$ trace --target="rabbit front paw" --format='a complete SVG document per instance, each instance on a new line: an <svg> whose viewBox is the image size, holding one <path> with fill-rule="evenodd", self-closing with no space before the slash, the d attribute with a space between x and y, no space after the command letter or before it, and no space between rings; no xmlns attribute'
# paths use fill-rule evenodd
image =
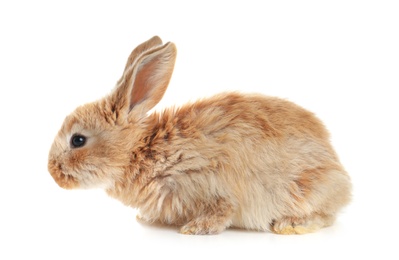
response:
<svg viewBox="0 0 399 260"><path fill-rule="evenodd" d="M221 223L216 222L211 219L198 219L191 221L185 225L180 229L180 233L182 234L189 235L203 235L218 234L222 232L222 231L226 229L226 225Z"/></svg>

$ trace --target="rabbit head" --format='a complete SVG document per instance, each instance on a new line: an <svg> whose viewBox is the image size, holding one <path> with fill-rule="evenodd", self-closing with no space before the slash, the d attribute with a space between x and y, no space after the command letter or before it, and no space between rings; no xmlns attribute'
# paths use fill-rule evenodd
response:
<svg viewBox="0 0 399 260"><path fill-rule="evenodd" d="M79 107L66 118L50 149L48 163L48 170L58 185L65 189L98 187L107 189L113 186L115 182L119 179L130 165L131 157L131 149L139 142L145 127L143 123L147 112L160 101L169 83L173 71L176 54L175 44L169 42L163 45L161 39L156 36L134 48L128 59L123 75L112 92L107 96L95 102L86 104Z"/></svg>

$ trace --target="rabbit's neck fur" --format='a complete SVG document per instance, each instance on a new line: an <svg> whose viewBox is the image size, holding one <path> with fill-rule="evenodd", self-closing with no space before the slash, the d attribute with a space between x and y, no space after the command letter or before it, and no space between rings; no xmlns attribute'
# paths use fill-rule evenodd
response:
<svg viewBox="0 0 399 260"><path fill-rule="evenodd" d="M189 154L183 150L183 146L190 147L187 141L187 137L179 128L180 116L175 109L169 109L161 113L154 113L148 116L144 121L140 140L133 147L130 160L130 164L126 166L123 176L120 180L116 182L113 188L106 190L108 194L120 200L126 205L143 210L150 207L155 207L154 203L158 203L160 195L166 196L167 189L165 184L172 170L174 174L178 170L187 171L187 164L185 168L183 161L192 157L186 158ZM176 167L177 164L182 164L183 167ZM194 166L190 163L190 167Z"/></svg>
<svg viewBox="0 0 399 260"><path fill-rule="evenodd" d="M210 122L210 111L203 109L205 101L182 107L178 109L173 108L164 110L161 114L157 112L148 116L144 121L140 141L135 144L131 154L130 164L126 166L123 177L117 181L112 189L107 190L108 194L127 205L140 210L148 221L158 221L177 224L183 223L209 206L198 202L198 194L206 197L210 194L227 194L226 187L218 185L217 176L208 172L216 172L222 162L220 144L213 140L212 134L224 133L219 129L224 128L223 124L211 129L210 124L219 119L223 113L220 109L211 106L212 114ZM194 181L203 184L192 187Z"/></svg>

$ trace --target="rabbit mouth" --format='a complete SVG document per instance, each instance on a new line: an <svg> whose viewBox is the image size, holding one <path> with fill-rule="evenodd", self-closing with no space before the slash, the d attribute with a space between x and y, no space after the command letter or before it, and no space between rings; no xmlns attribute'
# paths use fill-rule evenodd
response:
<svg viewBox="0 0 399 260"><path fill-rule="evenodd" d="M55 181L61 188L68 189L72 189L78 187L78 182L73 176L65 174L63 170L62 164L53 159L50 159L48 165L48 170Z"/></svg>

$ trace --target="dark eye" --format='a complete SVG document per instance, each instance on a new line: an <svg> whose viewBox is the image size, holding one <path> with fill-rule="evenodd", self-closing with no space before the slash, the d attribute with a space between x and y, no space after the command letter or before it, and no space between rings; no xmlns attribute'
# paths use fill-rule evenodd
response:
<svg viewBox="0 0 399 260"><path fill-rule="evenodd" d="M86 137L82 135L78 134L74 134L76 135L73 135L70 142L71 142L72 149L73 148L78 148L84 146L86 142Z"/></svg>

